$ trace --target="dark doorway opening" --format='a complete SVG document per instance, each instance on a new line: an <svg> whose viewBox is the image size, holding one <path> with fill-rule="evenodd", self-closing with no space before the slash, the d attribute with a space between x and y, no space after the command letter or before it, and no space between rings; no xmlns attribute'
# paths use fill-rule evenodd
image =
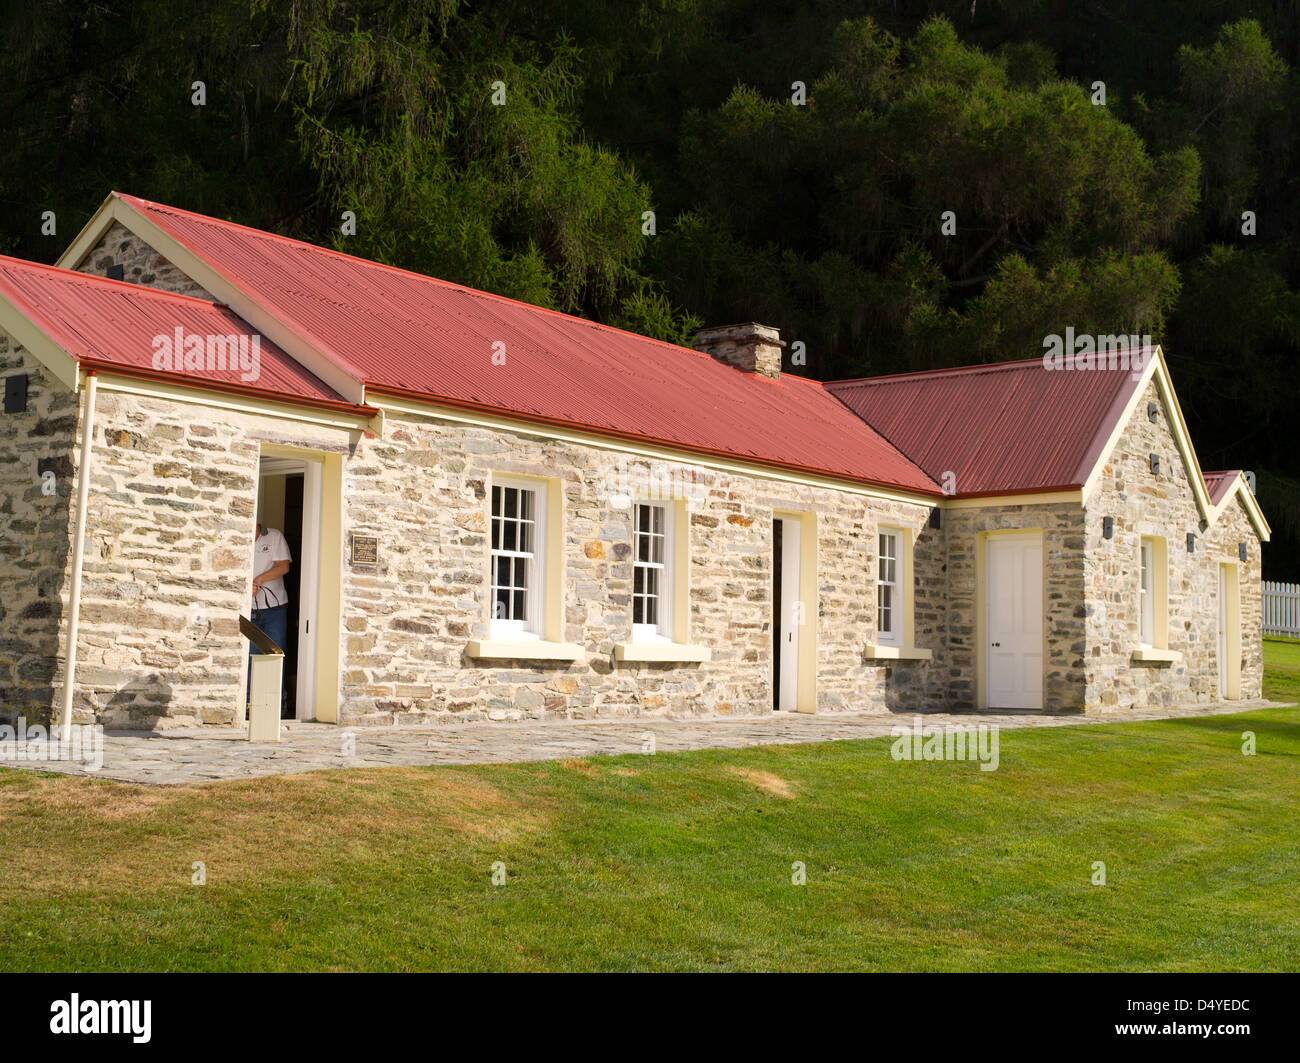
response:
<svg viewBox="0 0 1300 1063"><path fill-rule="evenodd" d="M772 697L774 710L780 710L782 626L782 603L781 599L783 544L781 519L775 519L772 524L772 536L773 550L772 563L773 569L772 620L773 636L772 640L773 670Z"/></svg>
<svg viewBox="0 0 1300 1063"><path fill-rule="evenodd" d="M298 474L285 476L284 526L281 530L289 547L292 559L290 570L283 579L288 597L287 622L288 626L285 652L283 692L281 710L282 719L296 719L296 711L300 606L303 510L304 475Z"/></svg>

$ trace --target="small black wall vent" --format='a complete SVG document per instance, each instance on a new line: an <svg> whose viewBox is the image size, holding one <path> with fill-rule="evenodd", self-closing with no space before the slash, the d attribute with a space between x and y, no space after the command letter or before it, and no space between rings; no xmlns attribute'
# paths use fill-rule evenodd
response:
<svg viewBox="0 0 1300 1063"><path fill-rule="evenodd" d="M4 413L20 413L26 411L27 407L28 374L19 374L5 378L4 395Z"/></svg>

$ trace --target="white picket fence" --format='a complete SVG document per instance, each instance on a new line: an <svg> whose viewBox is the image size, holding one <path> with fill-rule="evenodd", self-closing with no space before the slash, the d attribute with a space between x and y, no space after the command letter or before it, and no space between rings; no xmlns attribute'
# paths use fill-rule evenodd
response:
<svg viewBox="0 0 1300 1063"><path fill-rule="evenodd" d="M1300 637L1300 584L1289 584L1264 581L1263 586L1263 628L1266 635L1280 635Z"/></svg>

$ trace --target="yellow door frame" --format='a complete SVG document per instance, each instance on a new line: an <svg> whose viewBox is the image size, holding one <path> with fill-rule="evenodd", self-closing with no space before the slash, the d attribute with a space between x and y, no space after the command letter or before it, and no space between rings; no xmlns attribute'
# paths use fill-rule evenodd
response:
<svg viewBox="0 0 1300 1063"><path fill-rule="evenodd" d="M340 653L342 622L343 509L342 473L343 459L341 454L283 445L262 443L259 456L289 458L316 462L321 468L321 507L319 515L319 568L317 597L314 693L314 719L320 722L339 723Z"/></svg>

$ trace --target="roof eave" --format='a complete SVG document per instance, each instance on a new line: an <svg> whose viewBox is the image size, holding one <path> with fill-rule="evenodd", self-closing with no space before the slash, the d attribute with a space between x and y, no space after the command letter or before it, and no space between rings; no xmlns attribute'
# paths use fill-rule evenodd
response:
<svg viewBox="0 0 1300 1063"><path fill-rule="evenodd" d="M362 404L355 404L342 399L334 400L322 397L303 396L240 384L225 382L110 362L98 359L82 358L78 360L79 368L100 373L154 381L184 388L239 396L291 406L304 407L354 415L369 421L380 414L379 409Z"/></svg>
<svg viewBox="0 0 1300 1063"><path fill-rule="evenodd" d="M366 385L368 393L389 395L434 407L446 407L485 416L555 428L631 443L647 444L670 450L698 454L739 464L758 466L901 494L911 495L925 505L945 497L938 487L931 489L853 476L845 473L692 444L673 440L518 411L370 382Z"/></svg>

